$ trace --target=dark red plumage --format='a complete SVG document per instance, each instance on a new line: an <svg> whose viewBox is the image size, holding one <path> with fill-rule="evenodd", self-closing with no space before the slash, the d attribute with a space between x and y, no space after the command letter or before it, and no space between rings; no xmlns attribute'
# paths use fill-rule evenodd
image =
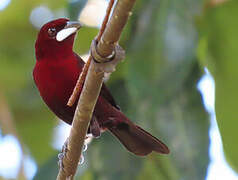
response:
<svg viewBox="0 0 238 180"><path fill-rule="evenodd" d="M36 63L33 73L34 79L41 96L50 109L61 119L71 125L76 105L71 107L67 106L67 101L72 93L78 77L83 67L84 63L80 57L72 51L76 31L71 33L64 39L60 39L57 35L60 31L74 27L78 28L77 23L72 23L67 19L62 18L49 22L43 26L40 31L35 45ZM165 144L147 132L130 121L119 109L110 93L103 83L102 89L95 108L89 131L96 136L100 134L100 129L109 129L121 142L129 151L141 156L149 154L153 151L165 154L169 153L169 150Z"/></svg>

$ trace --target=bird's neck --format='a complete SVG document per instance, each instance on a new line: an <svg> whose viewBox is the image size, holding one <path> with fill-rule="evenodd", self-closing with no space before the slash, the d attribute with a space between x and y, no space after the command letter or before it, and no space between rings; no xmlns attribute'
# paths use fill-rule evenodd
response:
<svg viewBox="0 0 238 180"><path fill-rule="evenodd" d="M55 41L42 41L38 39L37 40L35 44L35 51L36 59L39 60L47 58L50 59L62 59L69 56L73 54L73 42L74 38L73 37L69 39L68 38L67 42L61 43L59 43Z"/></svg>

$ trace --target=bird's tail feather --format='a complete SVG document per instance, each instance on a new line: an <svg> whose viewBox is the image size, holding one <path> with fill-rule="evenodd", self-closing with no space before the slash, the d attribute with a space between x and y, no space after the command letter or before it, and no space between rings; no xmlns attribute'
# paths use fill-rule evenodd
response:
<svg viewBox="0 0 238 180"><path fill-rule="evenodd" d="M153 151L163 154L168 154L169 150L167 146L158 139L138 126L134 124L131 122L124 122L122 123L121 123L115 127L110 127L109 129L119 140L126 148L129 151L135 154L140 156L144 156L147 155Z"/></svg>

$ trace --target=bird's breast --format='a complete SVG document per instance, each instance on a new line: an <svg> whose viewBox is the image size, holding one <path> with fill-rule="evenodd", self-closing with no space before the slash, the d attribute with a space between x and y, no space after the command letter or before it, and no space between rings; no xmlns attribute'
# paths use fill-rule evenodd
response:
<svg viewBox="0 0 238 180"><path fill-rule="evenodd" d="M77 61L71 60L67 60L53 63L44 61L39 61L36 65L33 72L34 79L37 86L39 90L40 94L45 102L54 113L63 120L67 122L72 121L73 116L75 107L68 107L67 104L68 100L72 93L78 77L80 73L81 69L77 66Z"/></svg>

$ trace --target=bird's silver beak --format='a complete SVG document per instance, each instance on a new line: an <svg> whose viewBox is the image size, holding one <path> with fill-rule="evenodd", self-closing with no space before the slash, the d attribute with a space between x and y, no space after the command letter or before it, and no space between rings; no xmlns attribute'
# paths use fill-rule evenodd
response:
<svg viewBox="0 0 238 180"><path fill-rule="evenodd" d="M76 21L68 21L65 27L63 28L65 29L75 27L73 28L77 28L78 31L81 27L82 27L80 23Z"/></svg>
<svg viewBox="0 0 238 180"><path fill-rule="evenodd" d="M57 33L56 38L56 40L60 42L64 40L68 37L75 33L81 28L81 24L79 22L75 21L68 21L65 27Z"/></svg>

